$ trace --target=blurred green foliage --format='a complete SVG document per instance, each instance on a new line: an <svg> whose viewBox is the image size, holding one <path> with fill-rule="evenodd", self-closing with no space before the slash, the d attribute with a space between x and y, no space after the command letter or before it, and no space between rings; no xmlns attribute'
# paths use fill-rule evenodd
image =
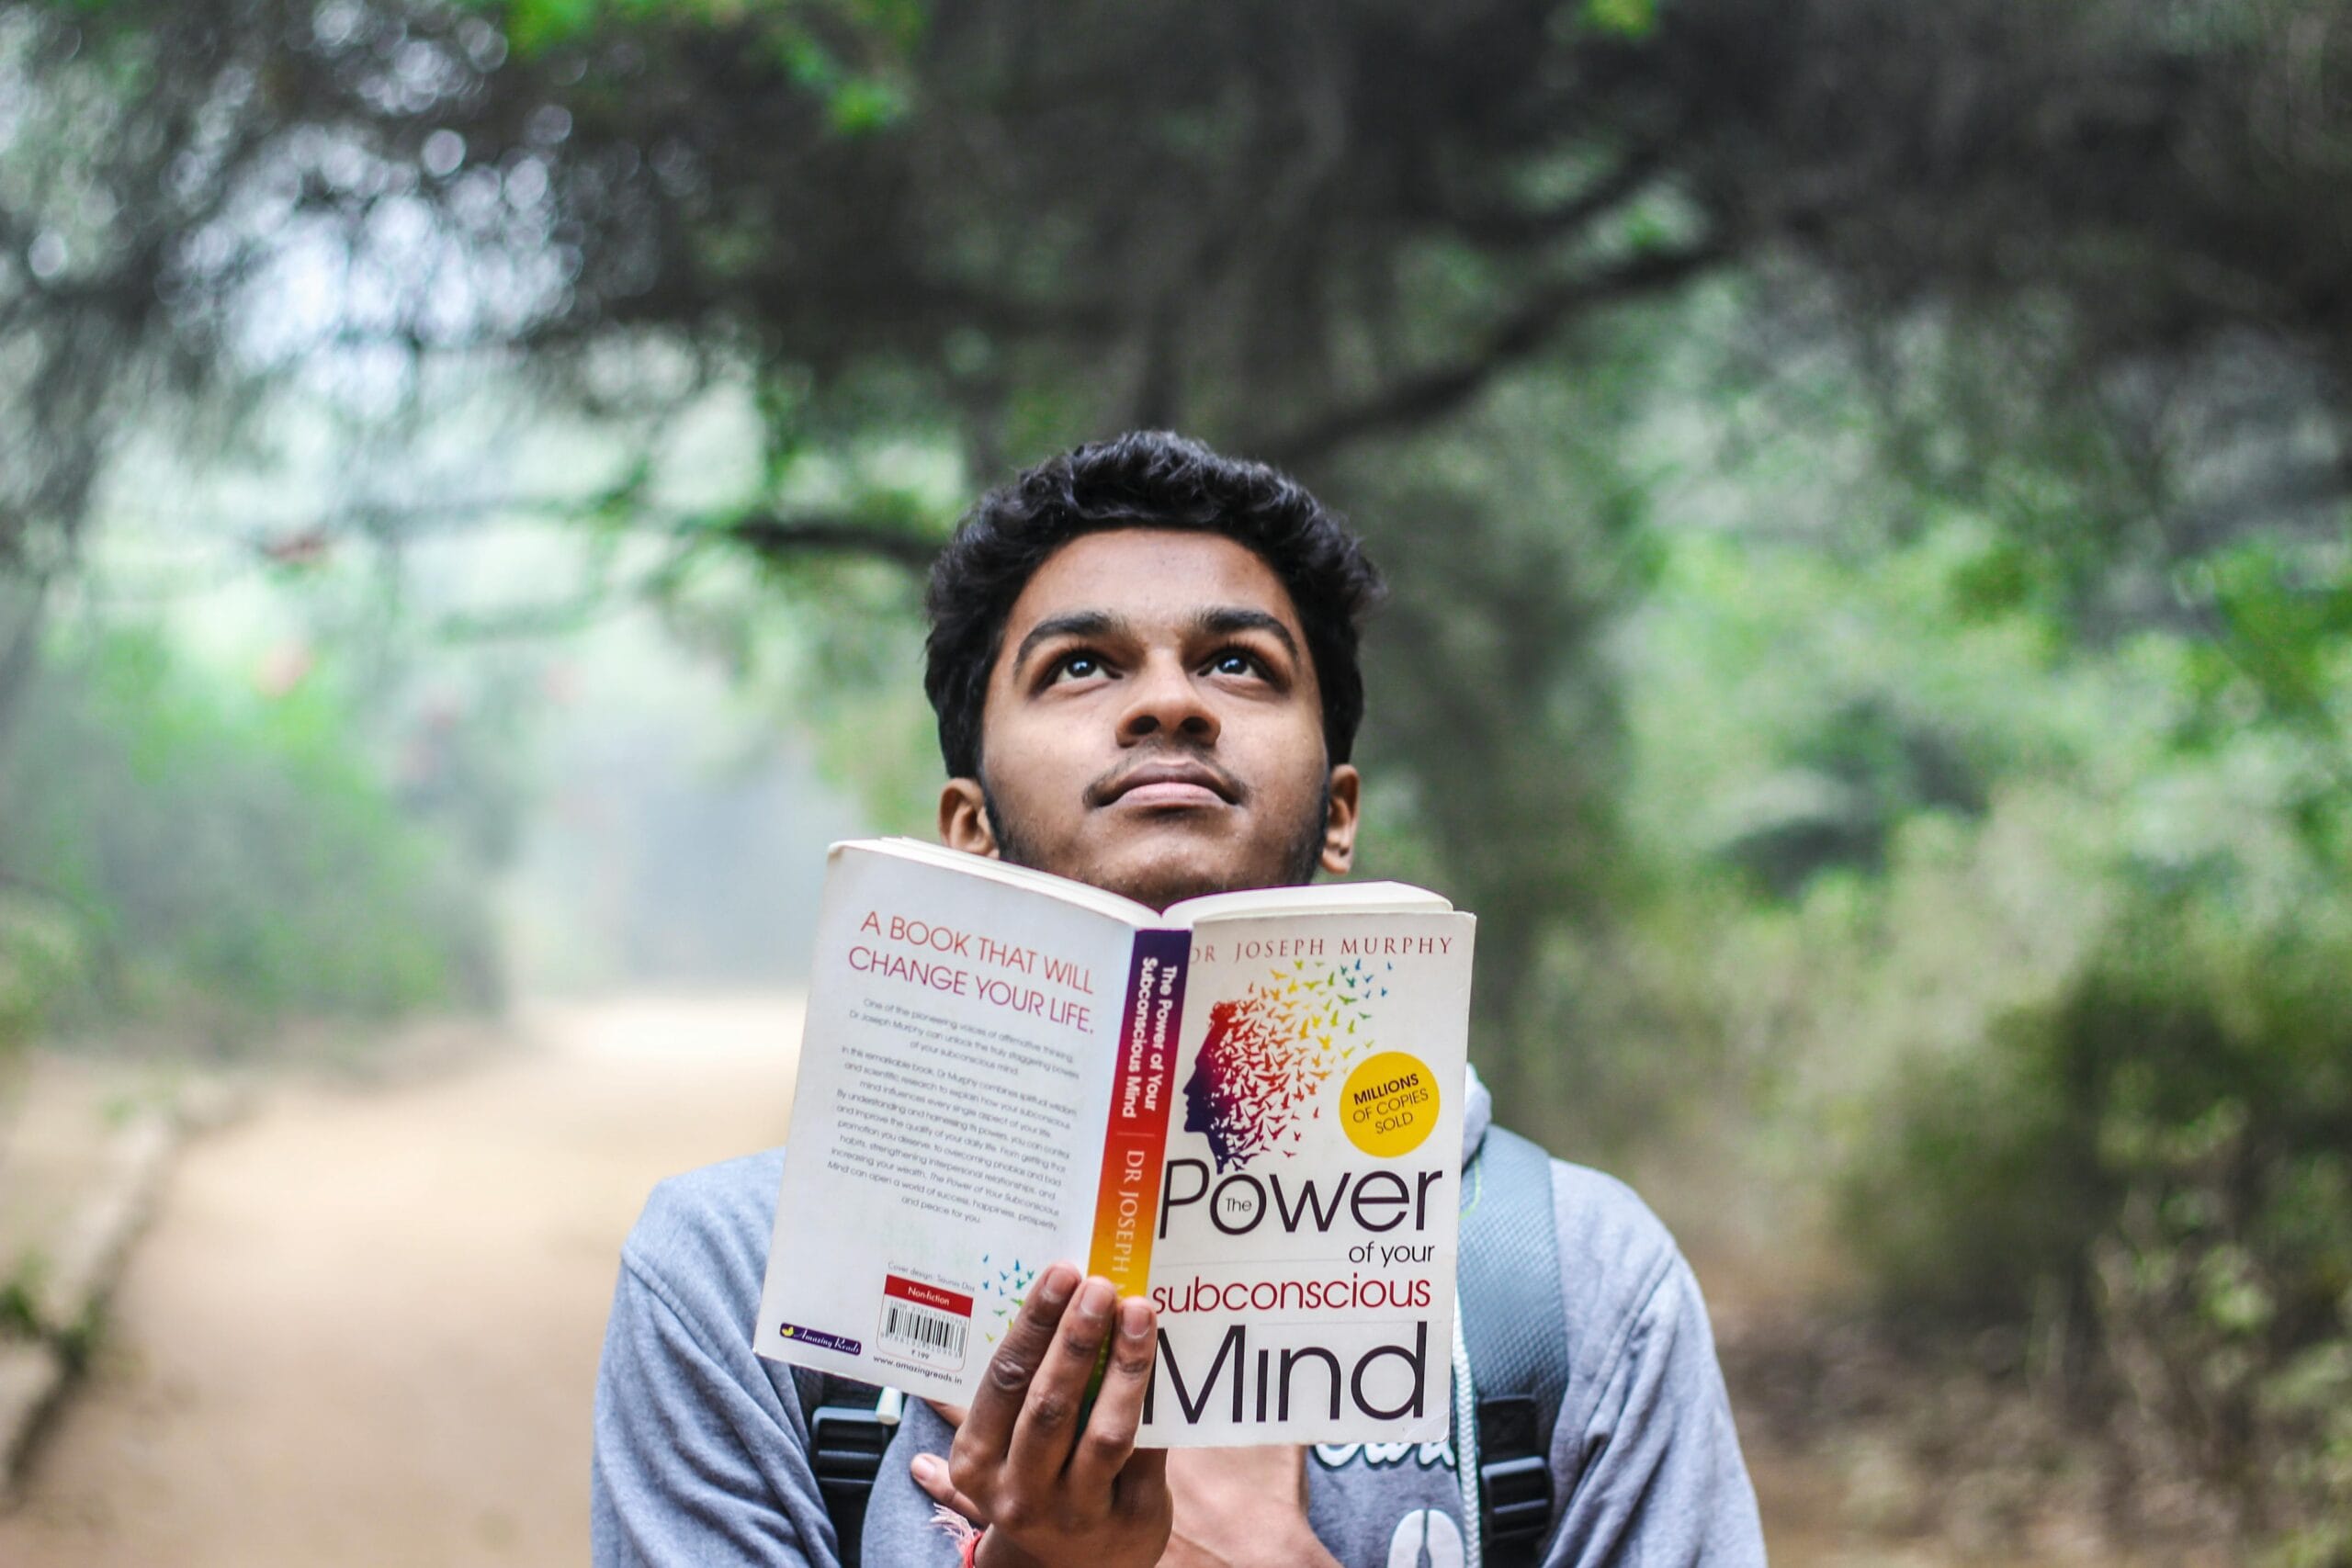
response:
<svg viewBox="0 0 2352 1568"><path fill-rule="evenodd" d="M1714 1073L1790 1191L1829 1190L1834 1236L1893 1321L1923 1338L2008 1325L2030 1348L2027 1371L2100 1419L2141 1472L2211 1489L2279 1562L2342 1563L2352 1544L2352 668L2337 608L2352 535L2342 519L2211 541L2165 562L2157 596L2130 547L2086 556L2077 535L2022 524L2016 509L2124 506L2098 465L2018 453L1997 486L1969 491L1907 465L1859 386L1833 365L1806 389L1812 412L1750 445L1715 443L1750 417L1703 352L1688 370L1661 366L1662 418L1634 424L1630 461L1668 475L1650 502L1656 519L1686 511L1614 646L1629 735L1622 805L1624 850L1645 873L1611 942L1554 971L1611 1031L1588 1045L1577 1082L1598 1111L1575 1137L1606 1148L1629 1117L1654 1128L1698 1106L1688 1072ZM1695 436L1676 421L1693 405L1715 412Z"/></svg>
<svg viewBox="0 0 2352 1568"><path fill-rule="evenodd" d="M2352 1546L2352 901L2323 896L2266 923L2228 897L2145 886L2126 891L2119 910L2052 996L1996 1018L1981 1049L1917 1065L1887 1095L1846 1181L1846 1233L1894 1301L1937 1319L2033 1324L2034 1337L2097 1373L2094 1389L2167 1469L2220 1487L2251 1527L2281 1539L2281 1562L2337 1562Z"/></svg>
<svg viewBox="0 0 2352 1568"><path fill-rule="evenodd" d="M0 1058L23 1048L38 1029L51 1000L70 989L82 975L82 944L74 921L44 901L17 892L0 897Z"/></svg>
<svg viewBox="0 0 2352 1568"><path fill-rule="evenodd" d="M568 508L616 556L625 536L676 547L642 588L776 720L807 726L886 826L922 830L937 773L917 692L914 570L965 498L1021 461L1118 426L1171 423L1293 467L1359 523L1398 591L1373 641L1366 871L1437 883L1483 916L1476 1053L1511 1115L1589 1159L1694 1123L1747 1129L1789 1191L1834 1196L1839 1236L1890 1314L1926 1334L2025 1325L2032 1367L2119 1423L2119 1450L2227 1493L2290 1562L2352 1562L2352 533L2345 182L2352 5L1856 0L1486 0L1469 6L1069 6L1051 0L491 0L114 3L0 6L0 86L21 89L0 202L10 237L0 564L43 592L69 577L115 420L193 421L196 446L361 343L389 365L354 406L418 408L431 355L512 351L548 407L651 442L686 392L646 367L684 359L692 392L732 381L756 409L757 474L732 498L660 507L647 465ZM0 1030L56 986L134 1007L215 989L252 1006L396 1006L478 987L466 896L363 763L368 739L322 688L257 704L120 633L61 651L13 727L1 710ZM379 548L497 508L356 491L345 511L278 544ZM322 254L360 279L364 309L259 333ZM497 773L500 735L452 741L450 779ZM512 833L495 777L472 836L484 860Z"/></svg>
<svg viewBox="0 0 2352 1568"><path fill-rule="evenodd" d="M637 28L680 27L737 33L749 58L775 64L793 85L822 102L833 131L849 136L880 131L904 117L912 107L905 58L921 37L928 8L917 0L473 0L466 6L496 21L503 38L526 60Z"/></svg>
<svg viewBox="0 0 2352 1568"><path fill-rule="evenodd" d="M447 845L404 813L331 680L316 672L279 697L239 688L175 654L157 635L115 628L57 641L0 758L0 792L11 828L0 864L16 914L6 950L6 1004L21 1028L40 1011L56 1026L159 1018L227 1045L254 1026L287 1013L388 1014L407 1008L488 1001L497 984L485 911Z"/></svg>

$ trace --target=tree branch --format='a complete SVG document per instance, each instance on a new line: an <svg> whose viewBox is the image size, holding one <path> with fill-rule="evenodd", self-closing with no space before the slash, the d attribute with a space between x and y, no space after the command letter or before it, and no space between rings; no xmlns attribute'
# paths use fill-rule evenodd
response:
<svg viewBox="0 0 2352 1568"><path fill-rule="evenodd" d="M0 650L0 750L4 750L21 701L31 683L45 623L50 578L45 574L29 577L21 613L5 649ZM6 587L6 577L0 577L0 589Z"/></svg>
<svg viewBox="0 0 2352 1568"><path fill-rule="evenodd" d="M1583 228L1640 193L1651 184L1665 166L1673 139L1662 138L1634 149L1611 171L1568 199L1544 209L1502 209L1446 210L1440 216L1474 243L1507 248L1540 243Z"/></svg>
<svg viewBox="0 0 2352 1568"><path fill-rule="evenodd" d="M755 513L706 531L734 539L765 560L778 562L812 554L863 555L892 564L918 576L927 572L943 542L899 527L832 518L783 518Z"/></svg>
<svg viewBox="0 0 2352 1568"><path fill-rule="evenodd" d="M1414 375L1279 437L1261 449L1266 460L1289 468L1310 464L1357 440L1384 431L1427 423L1453 412L1482 391L1500 371L1539 352L1557 328L1583 310L1676 286L1731 255L1729 243L1713 239L1680 251L1645 253L1603 273L1541 288L1487 333L1482 344L1452 364Z"/></svg>

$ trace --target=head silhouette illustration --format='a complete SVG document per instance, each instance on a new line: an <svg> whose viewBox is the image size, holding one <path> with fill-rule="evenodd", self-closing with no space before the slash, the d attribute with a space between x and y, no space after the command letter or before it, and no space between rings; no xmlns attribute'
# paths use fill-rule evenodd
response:
<svg viewBox="0 0 2352 1568"><path fill-rule="evenodd" d="M1363 1000L1380 986L1362 961L1338 968L1305 963L1274 972L1268 982L1251 984L1241 998L1214 1003L1204 1042L1185 1087L1185 1130L1206 1137L1218 1173L1238 1168L1270 1148L1288 1153L1305 1139L1304 1122L1320 1115L1316 1093L1333 1070L1369 1049L1373 1039L1358 1026L1368 1020Z"/></svg>
<svg viewBox="0 0 2352 1568"><path fill-rule="evenodd" d="M1206 1136L1218 1173L1244 1165L1266 1145L1271 1119L1261 1108L1261 1101L1279 1093L1263 1022L1244 1000L1215 1003L1204 1044L1184 1089L1186 1107L1185 1129Z"/></svg>

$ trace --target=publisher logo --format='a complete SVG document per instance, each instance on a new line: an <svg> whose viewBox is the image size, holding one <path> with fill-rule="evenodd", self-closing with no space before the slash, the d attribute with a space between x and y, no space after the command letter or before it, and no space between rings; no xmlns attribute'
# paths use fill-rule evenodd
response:
<svg viewBox="0 0 2352 1568"><path fill-rule="evenodd" d="M1420 1059L1406 1052L1387 1051L1373 1055L1355 1066L1343 1084L1340 1099L1341 1124L1351 1141L1366 1155L1380 1158L1396 1158L1418 1148L1436 1124L1441 1102L1435 1077Z"/></svg>
<svg viewBox="0 0 2352 1568"><path fill-rule="evenodd" d="M779 1324L778 1332L783 1339L805 1344L851 1356L860 1356L862 1348L858 1340L787 1322Z"/></svg>

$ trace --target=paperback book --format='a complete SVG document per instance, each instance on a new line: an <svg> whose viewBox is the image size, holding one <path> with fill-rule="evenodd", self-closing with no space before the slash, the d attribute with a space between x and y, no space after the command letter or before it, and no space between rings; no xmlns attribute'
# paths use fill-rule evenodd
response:
<svg viewBox="0 0 2352 1568"><path fill-rule="evenodd" d="M1212 895L1158 911L1091 886L909 839L837 843L831 851L772 1249L754 1346L762 1355L951 1403L967 1403L1040 1269L1066 1258L1157 1304L1159 1341L1140 1441L1147 1446L1436 1440L1448 1431L1464 1063L1475 919L1433 893L1393 883L1345 883Z"/></svg>

